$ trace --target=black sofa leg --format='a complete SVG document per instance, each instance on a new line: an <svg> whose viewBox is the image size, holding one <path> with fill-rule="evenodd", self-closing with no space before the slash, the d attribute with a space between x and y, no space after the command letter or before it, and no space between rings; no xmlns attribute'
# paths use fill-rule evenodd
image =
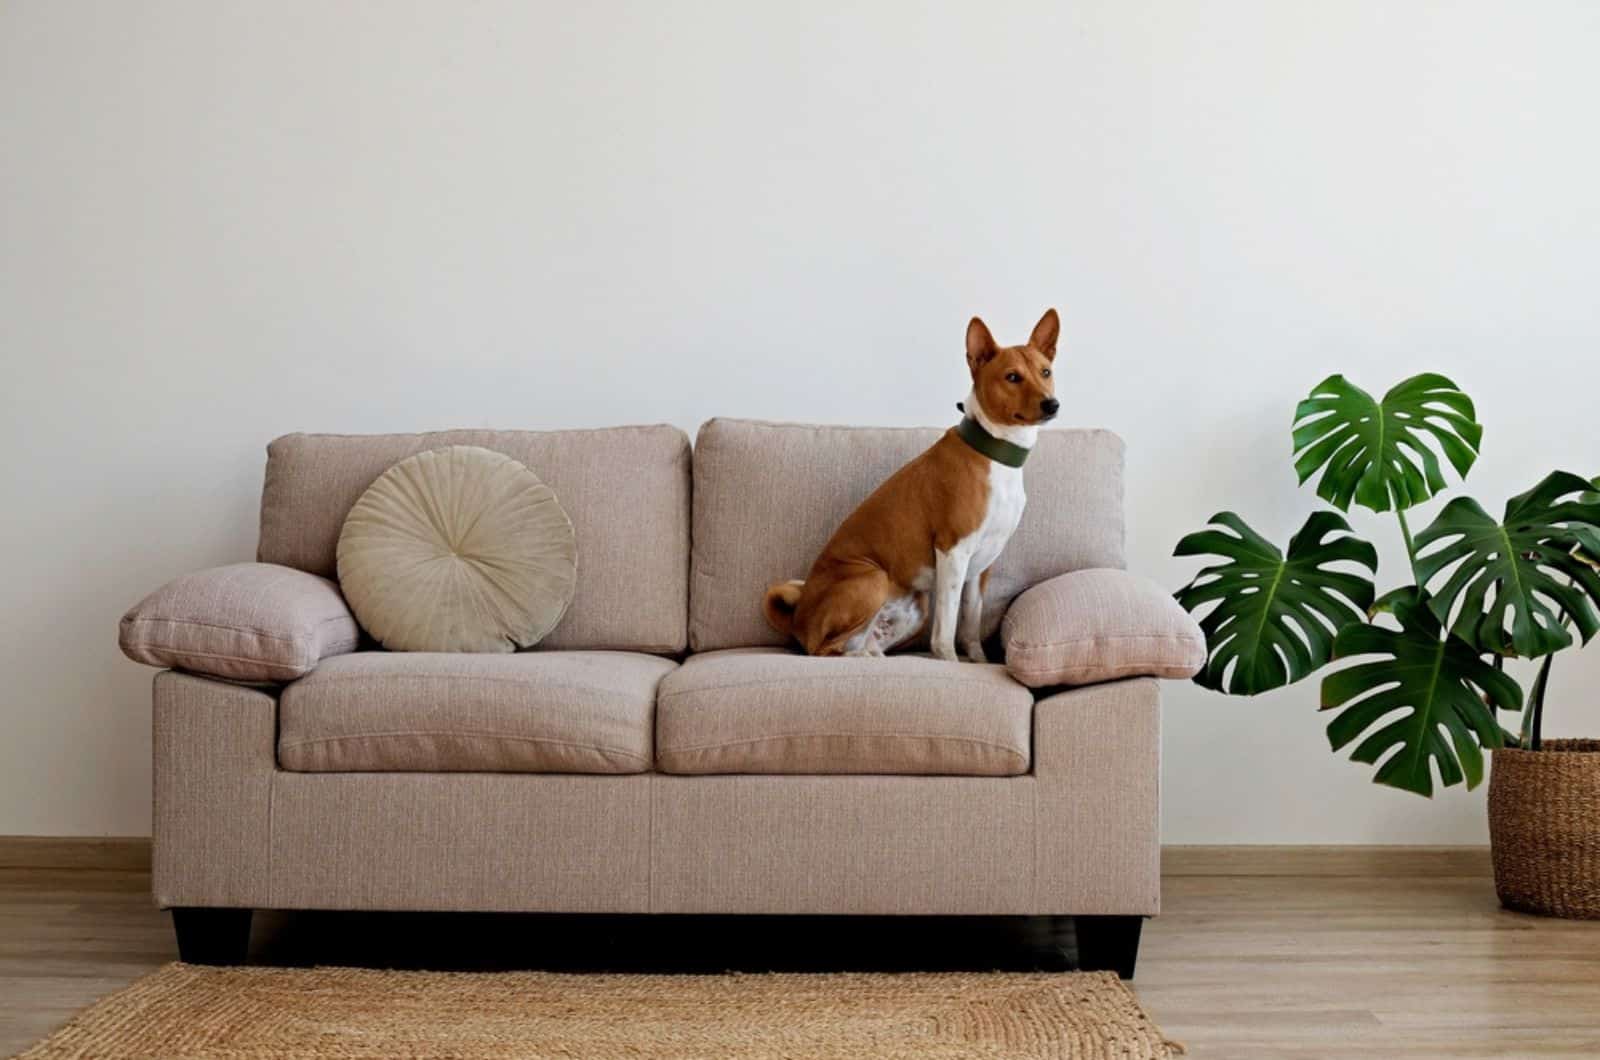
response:
<svg viewBox="0 0 1600 1060"><path fill-rule="evenodd" d="M1132 979L1134 975L1143 920L1142 916L1088 916L1081 915L1074 917L1079 969L1086 971L1114 971L1124 980Z"/></svg>
<svg viewBox="0 0 1600 1060"><path fill-rule="evenodd" d="M252 910L232 908L173 907L171 911L181 962L208 965L231 965L244 963L247 954Z"/></svg>

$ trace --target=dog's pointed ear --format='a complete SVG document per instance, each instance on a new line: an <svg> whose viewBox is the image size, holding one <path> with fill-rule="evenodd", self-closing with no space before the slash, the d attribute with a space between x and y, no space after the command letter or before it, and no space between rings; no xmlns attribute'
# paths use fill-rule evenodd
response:
<svg viewBox="0 0 1600 1060"><path fill-rule="evenodd" d="M1059 316L1054 308L1049 308L1036 325L1030 337L1029 344L1042 353L1049 360L1053 362L1060 328Z"/></svg>
<svg viewBox="0 0 1600 1060"><path fill-rule="evenodd" d="M981 366L994 358L998 351L992 335L982 320L975 316L969 323L966 335L966 355L970 371L976 373Z"/></svg>

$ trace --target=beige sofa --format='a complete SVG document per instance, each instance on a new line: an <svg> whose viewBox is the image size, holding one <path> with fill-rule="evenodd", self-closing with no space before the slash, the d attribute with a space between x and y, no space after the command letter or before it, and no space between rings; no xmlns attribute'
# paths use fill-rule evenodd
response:
<svg viewBox="0 0 1600 1060"><path fill-rule="evenodd" d="M1141 918L1158 912L1159 684L1146 677L1034 692L997 664L943 663L924 656L812 659L789 652L762 620L758 600L771 580L802 576L833 527L883 478L934 440L937 430L816 427L717 419L704 425L695 444L671 426L544 432L455 431L407 436L289 435L269 445L257 562L189 576L124 619L123 646L134 658L206 672L161 671L154 680L154 893L173 912L185 960L242 960L251 909L1076 916L1081 963L1132 974ZM574 524L580 554L577 592L565 619L536 650L512 655L395 654L362 646L332 580L341 521L368 483L404 456L449 444L483 445L522 460L553 487ZM1123 567L1122 442L1104 430L1046 430L1026 469L1028 509L987 586L986 627L991 635L1018 593L1070 571Z"/></svg>

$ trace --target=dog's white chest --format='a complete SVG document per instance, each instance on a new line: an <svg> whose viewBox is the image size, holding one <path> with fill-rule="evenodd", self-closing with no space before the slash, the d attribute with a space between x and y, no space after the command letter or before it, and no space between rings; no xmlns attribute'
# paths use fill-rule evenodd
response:
<svg viewBox="0 0 1600 1060"><path fill-rule="evenodd" d="M970 570L973 576L991 566L999 556L1019 524L1026 502L1022 470L991 461L989 468L989 497L982 525L969 537L972 558Z"/></svg>

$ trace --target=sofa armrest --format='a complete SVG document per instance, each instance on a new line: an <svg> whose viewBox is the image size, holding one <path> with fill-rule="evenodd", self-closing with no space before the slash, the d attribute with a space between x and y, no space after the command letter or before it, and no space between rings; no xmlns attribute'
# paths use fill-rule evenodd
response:
<svg viewBox="0 0 1600 1060"><path fill-rule="evenodd" d="M1200 627L1166 590L1150 580L1115 569L1091 569L1061 575L1033 586L1015 599L1003 619L1002 632L1006 664L1014 679L1031 687L1092 684L1134 676L1189 678L1205 664L1206 644Z"/></svg>
<svg viewBox="0 0 1600 1060"><path fill-rule="evenodd" d="M1034 708L1034 770L1037 786L1036 911L1099 915L1154 915L1160 910L1160 686L1155 680L1135 678L1058 691L1038 699Z"/></svg>
<svg viewBox="0 0 1600 1060"><path fill-rule="evenodd" d="M276 770L277 692L171 671L155 674L153 704L153 802L152 891L159 907L267 907L272 905L269 849L273 781Z"/></svg>
<svg viewBox="0 0 1600 1060"><path fill-rule="evenodd" d="M147 596L120 620L119 647L133 661L238 681L253 682L289 682L311 671L322 658L354 651L360 639L360 628L334 581L288 567L262 563L240 563L183 575Z"/></svg>

